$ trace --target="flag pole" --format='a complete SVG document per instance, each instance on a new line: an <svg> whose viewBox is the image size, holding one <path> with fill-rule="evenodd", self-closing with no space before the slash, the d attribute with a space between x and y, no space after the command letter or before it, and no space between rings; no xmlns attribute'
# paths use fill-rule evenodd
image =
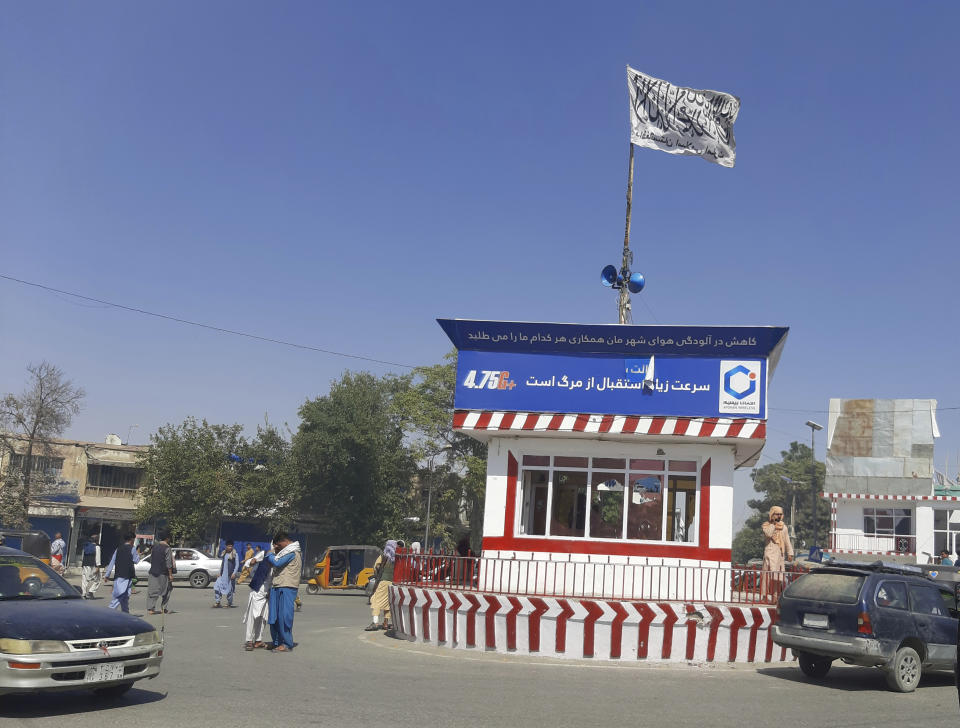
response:
<svg viewBox="0 0 960 728"><path fill-rule="evenodd" d="M621 271L627 271L632 263L632 254L629 247L630 239L632 200L632 193L634 170L634 146L631 139L629 153L629 163L628 182L626 198L626 210L625 233ZM626 324L631 322L630 311L631 307L629 293L626 280L624 280L619 291L618 311L620 324Z"/></svg>

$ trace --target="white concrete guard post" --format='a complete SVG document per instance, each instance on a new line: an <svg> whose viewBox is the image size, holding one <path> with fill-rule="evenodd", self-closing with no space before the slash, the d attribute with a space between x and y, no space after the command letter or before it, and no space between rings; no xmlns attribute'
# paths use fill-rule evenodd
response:
<svg viewBox="0 0 960 728"><path fill-rule="evenodd" d="M418 641L450 647L547 656L629 661L778 662L788 657L770 641L769 628L777 617L772 605L727 604L744 596L732 593L731 562L734 470L756 464L765 441L768 386L789 332L786 327L597 325L438 319L458 353L453 429L488 443L482 557L468 582L413 571L404 578L398 574L390 594L396 628Z"/></svg>

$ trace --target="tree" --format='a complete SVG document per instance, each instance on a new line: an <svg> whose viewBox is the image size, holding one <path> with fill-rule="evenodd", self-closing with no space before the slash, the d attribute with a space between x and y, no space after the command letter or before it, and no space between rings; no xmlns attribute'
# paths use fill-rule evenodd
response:
<svg viewBox="0 0 960 728"><path fill-rule="evenodd" d="M144 484L136 515L139 522L164 519L176 540L206 540L224 517L257 519L270 529L288 525L296 511L299 499L298 485L290 465L290 446L276 429L268 423L258 428L257 438L249 442L242 436L242 426L213 424L190 417L179 425L166 424L150 437L150 447L139 459L144 471Z"/></svg>
<svg viewBox="0 0 960 728"><path fill-rule="evenodd" d="M422 513L426 516L427 501L432 500L431 509L430 533L440 539L446 547L452 547L456 539L456 529L464 520L469 530L472 550L480 552L486 473L486 444L453 429L454 396L456 385L456 351L445 355L443 364L416 368L407 386L397 393L394 404L407 432L412 454L417 462L420 484L433 485L433 498L422 500Z"/></svg>
<svg viewBox="0 0 960 728"><path fill-rule="evenodd" d="M405 495L413 478L414 463L404 443L404 432L397 414L391 404L396 392L406 386L406 379L391 376L377 378L370 374L346 372L340 380L332 382L328 395L304 402L299 411L301 422L293 440L293 458L303 495L302 505L319 519L324 531L356 543L379 543L402 531L405 506Z"/></svg>
<svg viewBox="0 0 960 728"><path fill-rule="evenodd" d="M781 451L781 462L768 464L751 472L755 492L762 494L760 498L748 500L748 506L754 511L733 540L733 560L744 564L749 558L761 558L764 544L761 525L768 517L769 509L775 505L781 506L785 513L784 521L791 530L792 543L798 554L813 545L813 524L812 499L815 491L810 482L811 464L815 461L811 447L792 441L789 450ZM817 523L817 533L820 544L824 543L829 533L829 508L824 504L818 504ZM817 460L815 466L816 498L822 491L825 480L825 465Z"/></svg>
<svg viewBox="0 0 960 728"><path fill-rule="evenodd" d="M0 520L9 527L22 528L28 527L28 515L32 491L43 480L43 473L34 473L34 453L46 454L50 453L50 440L60 435L70 424L74 416L79 413L86 392L64 377L63 371L47 361L28 365L28 384L20 395L7 394L0 403L0 441L7 452L12 455L17 452L17 443L25 444L26 449L21 459L22 465L18 471L8 472L0 492Z"/></svg>

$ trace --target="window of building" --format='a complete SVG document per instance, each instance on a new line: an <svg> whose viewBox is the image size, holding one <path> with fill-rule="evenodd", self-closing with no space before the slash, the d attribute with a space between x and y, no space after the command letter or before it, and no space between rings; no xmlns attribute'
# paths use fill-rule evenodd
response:
<svg viewBox="0 0 960 728"><path fill-rule="evenodd" d="M139 488L140 470L135 468L100 465L90 465L88 469L88 485L93 487L127 489L133 490Z"/></svg>
<svg viewBox="0 0 960 728"><path fill-rule="evenodd" d="M57 478L61 477L64 462L63 458L43 456L44 455L31 455L32 469L32 473ZM16 454L11 454L10 463L10 469L21 471L25 470L26 460L26 455Z"/></svg>
<svg viewBox="0 0 960 728"><path fill-rule="evenodd" d="M693 543L696 539L698 493L697 462L693 460L671 461L660 459L524 455L522 461L518 532L524 535L618 540L667 541Z"/></svg>
<svg viewBox="0 0 960 728"><path fill-rule="evenodd" d="M550 535L558 536L581 537L585 536L585 525L587 486L587 473L583 471L553 470L552 506L550 528Z"/></svg>
<svg viewBox="0 0 960 728"><path fill-rule="evenodd" d="M960 534L960 509L936 509L934 513L934 555L939 555L941 551L946 550L951 554L955 554L958 546L960 546L958 534Z"/></svg>
<svg viewBox="0 0 960 728"><path fill-rule="evenodd" d="M912 511L908 509L878 508L863 508L864 520L863 535L872 536L890 536L899 535L908 536L913 535L912 518Z"/></svg>
<svg viewBox="0 0 960 728"><path fill-rule="evenodd" d="M692 476L676 476L671 474L668 479L667 496L666 541L694 542L694 526L696 514L696 478Z"/></svg>
<svg viewBox="0 0 960 728"><path fill-rule="evenodd" d="M523 474L521 519L520 524L520 533L528 535L546 535L546 524L549 470L524 470ZM549 466L549 457L546 457L547 462Z"/></svg>
<svg viewBox="0 0 960 728"><path fill-rule="evenodd" d="M627 539L634 539L658 541L662 540L663 502L663 474L631 472L629 476L630 488L627 503ZM644 461L630 461L635 463Z"/></svg>
<svg viewBox="0 0 960 728"><path fill-rule="evenodd" d="M624 485L622 475L618 478L612 474L601 471L594 471L592 478L592 487L590 521L590 535L594 538L600 538L621 539L623 532L624 498Z"/></svg>

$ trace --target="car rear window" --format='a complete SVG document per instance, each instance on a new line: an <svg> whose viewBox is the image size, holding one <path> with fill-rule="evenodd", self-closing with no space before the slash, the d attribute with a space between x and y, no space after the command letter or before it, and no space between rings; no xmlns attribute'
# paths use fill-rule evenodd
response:
<svg viewBox="0 0 960 728"><path fill-rule="evenodd" d="M815 571L801 577L787 588L784 596L796 599L806 599L848 604L856 603L862 586L866 577L862 575L835 573L820 573Z"/></svg>

